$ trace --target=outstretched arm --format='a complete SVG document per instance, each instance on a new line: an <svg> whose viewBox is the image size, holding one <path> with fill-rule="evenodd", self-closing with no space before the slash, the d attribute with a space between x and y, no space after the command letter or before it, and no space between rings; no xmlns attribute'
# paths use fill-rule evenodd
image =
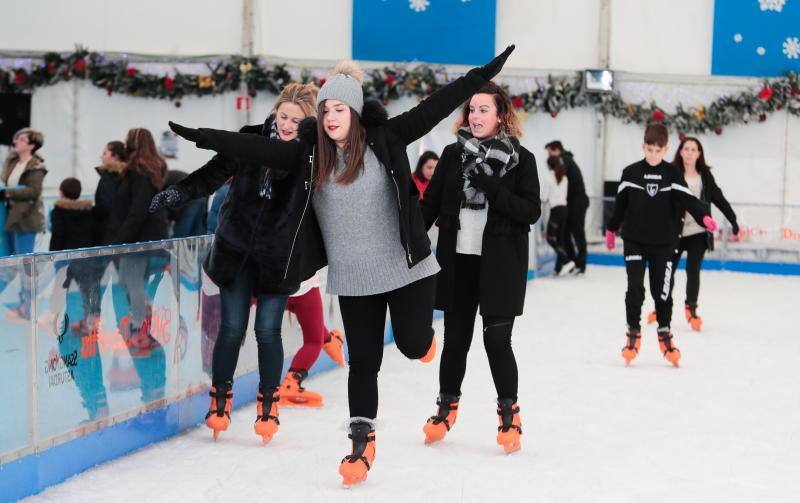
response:
<svg viewBox="0 0 800 503"><path fill-rule="evenodd" d="M389 120L387 125L404 143L409 144L424 136L440 122L447 117L460 105L478 91L495 76L499 73L515 46L511 45L502 53L484 66L471 69L466 75L457 79L434 93L414 108Z"/></svg>

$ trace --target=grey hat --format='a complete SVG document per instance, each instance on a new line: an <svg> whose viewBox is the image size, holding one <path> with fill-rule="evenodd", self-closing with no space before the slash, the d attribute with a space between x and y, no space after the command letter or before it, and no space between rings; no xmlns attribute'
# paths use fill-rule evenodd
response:
<svg viewBox="0 0 800 503"><path fill-rule="evenodd" d="M318 108L321 103L328 99L334 99L345 103L349 106L360 116L363 108L364 100L363 92L360 84L356 79L349 75L340 73L329 78L321 88L317 96L316 104Z"/></svg>

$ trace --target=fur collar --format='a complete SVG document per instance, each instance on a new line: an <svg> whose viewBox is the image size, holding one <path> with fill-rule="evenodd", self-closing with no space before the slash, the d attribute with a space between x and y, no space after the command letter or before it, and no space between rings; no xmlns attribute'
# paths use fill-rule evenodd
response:
<svg viewBox="0 0 800 503"><path fill-rule="evenodd" d="M126 164L120 161L111 161L95 168L98 173L105 172L117 174L123 174L125 170Z"/></svg>
<svg viewBox="0 0 800 503"><path fill-rule="evenodd" d="M383 125L388 119L388 112L379 101L370 99L365 101L362 111L361 118L362 125L366 128L370 128Z"/></svg>
<svg viewBox="0 0 800 503"><path fill-rule="evenodd" d="M86 211L91 210L93 205L92 201L86 199L82 200L80 199L76 200L64 198L59 198L54 204L54 206L62 209L69 210L77 210Z"/></svg>

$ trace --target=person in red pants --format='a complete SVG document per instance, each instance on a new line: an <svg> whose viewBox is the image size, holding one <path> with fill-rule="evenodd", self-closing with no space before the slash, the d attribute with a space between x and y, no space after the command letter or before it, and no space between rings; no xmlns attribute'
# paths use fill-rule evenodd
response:
<svg viewBox="0 0 800 503"><path fill-rule="evenodd" d="M321 407L323 403L323 398L320 394L306 389L302 386L302 382L308 375L308 371L315 362L323 349L339 366L344 367L343 340L341 333L336 329L329 332L324 323L324 317L322 301L320 290L319 274L302 283L298 291L289 297L285 310L294 314L297 318L303 333L303 344L296 354L281 386L279 406L292 406Z"/></svg>

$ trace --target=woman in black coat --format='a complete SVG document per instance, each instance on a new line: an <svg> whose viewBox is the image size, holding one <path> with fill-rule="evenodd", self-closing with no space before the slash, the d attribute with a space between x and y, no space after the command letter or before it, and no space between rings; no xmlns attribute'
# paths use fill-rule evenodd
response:
<svg viewBox="0 0 800 503"><path fill-rule="evenodd" d="M219 212L218 223L212 248L204 263L204 270L220 289L221 326L213 349L211 403L205 420L215 437L229 426L233 379L241 345L248 328L251 298L257 298L255 326L260 377L255 431L266 444L279 429L278 408L280 380L284 356L281 338L281 326L288 295L297 289L304 273L296 268L289 272L289 263L304 264L310 255L303 252L306 247L312 250L322 248L304 235L317 226L312 213L301 218L309 197L310 179L298 171L289 171L282 162L261 163L218 154L202 167L159 194L152 200L151 211L164 206L177 208L192 200L212 194L230 178L232 184ZM242 127L241 133L286 144L296 143L299 123L305 118L314 116L317 88L312 84L291 83L283 89L275 103L272 112L263 125ZM325 264L319 255L307 265L308 277ZM301 237L299 245L292 249L292 242Z"/></svg>
<svg viewBox="0 0 800 503"><path fill-rule="evenodd" d="M687 278L685 304L685 317L694 331L701 331L702 320L697 311L700 282L700 272L706 250L713 250L714 236L701 225L697 224L689 213L682 215L683 221L682 231L673 261L671 287L674 286L674 278L681 256L686 252L686 270ZM736 236L739 232L737 216L713 177L710 166L706 164L703 147L696 137L686 137L680 144L673 162L682 172L690 189L696 197L705 203L717 206L732 226L732 234Z"/></svg>
<svg viewBox="0 0 800 503"><path fill-rule="evenodd" d="M437 401L438 411L425 425L426 443L441 440L454 424L477 312L479 308L483 319L483 339L498 396L498 414L500 418L497 441L508 453L519 449L521 428L517 403L517 366L511 346L511 336L514 318L522 314L528 274L528 237L530 226L540 218L540 189L534 156L519 144L518 138L522 133L509 96L504 89L490 82L477 92L463 107L457 126L457 141L445 148L421 204L427 227L436 222L439 228L437 256L442 269L437 280L436 307L444 311L445 322L444 346L440 366L440 394Z"/></svg>
<svg viewBox="0 0 800 503"><path fill-rule="evenodd" d="M277 142L254 135L244 135L209 129L192 129L172 124L173 131L204 148L270 165L280 165L311 176L313 190L303 214L313 211L316 215L328 265L328 291L338 295L349 352L350 370L348 384L352 451L340 464L339 471L346 485L362 482L373 463L375 452L374 420L377 414L377 376L382 357L386 309L390 309L393 332L398 348L409 358L430 361L436 351L431 328L437 266L430 252L430 245L419 207L419 194L412 180L406 146L423 136L498 73L512 50L512 46L486 66L473 69L430 96L414 109L390 119L375 103L364 102L359 69L351 65L338 65L336 74L324 83L317 100L320 121L301 124L300 142L295 144ZM298 243L294 241L289 251L289 271L296 260L291 251Z"/></svg>

